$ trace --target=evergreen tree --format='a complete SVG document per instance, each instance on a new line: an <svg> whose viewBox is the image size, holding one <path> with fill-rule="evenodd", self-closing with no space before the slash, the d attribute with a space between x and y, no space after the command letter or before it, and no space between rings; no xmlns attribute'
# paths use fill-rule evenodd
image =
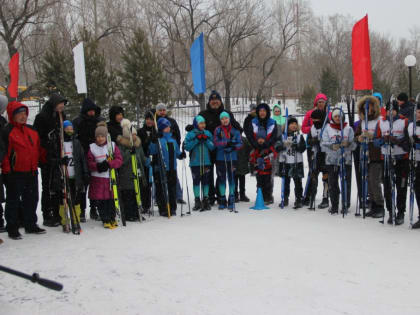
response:
<svg viewBox="0 0 420 315"><path fill-rule="evenodd" d="M305 85L303 89L303 92L299 100L298 109L300 113L305 113L313 108L313 102L315 98L316 94L316 89L311 85Z"/></svg>
<svg viewBox="0 0 420 315"><path fill-rule="evenodd" d="M121 85L121 92L124 99L130 104L126 109L126 114L132 117L135 115L138 105L141 114L159 102L167 102L170 91L169 84L163 71L161 63L158 58L154 55L149 44L146 36L140 28L134 32L133 37L126 47L122 56L122 70L119 74Z"/></svg>
<svg viewBox="0 0 420 315"><path fill-rule="evenodd" d="M320 80L320 86L322 93L326 94L329 99L330 103L333 105L341 100L338 95L339 83L337 75L334 73L330 67L326 67L322 69L322 72Z"/></svg>

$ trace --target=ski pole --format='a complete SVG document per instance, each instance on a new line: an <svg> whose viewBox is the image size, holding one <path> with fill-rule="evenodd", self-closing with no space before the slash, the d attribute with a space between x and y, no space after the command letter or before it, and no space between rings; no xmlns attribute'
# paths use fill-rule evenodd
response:
<svg viewBox="0 0 420 315"><path fill-rule="evenodd" d="M57 291L61 291L63 289L63 285L61 283L40 277L38 273L34 273L31 275L0 265L0 271L1 271L20 277L24 279L29 280L34 283L36 283L49 289Z"/></svg>

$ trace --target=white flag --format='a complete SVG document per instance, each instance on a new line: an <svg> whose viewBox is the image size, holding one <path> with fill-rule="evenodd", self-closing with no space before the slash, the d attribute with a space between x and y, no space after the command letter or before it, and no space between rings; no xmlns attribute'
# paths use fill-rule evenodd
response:
<svg viewBox="0 0 420 315"><path fill-rule="evenodd" d="M78 45L73 48L74 60L75 79L75 83L77 87L77 90L78 94L87 94L87 88L86 79L85 66L84 51L83 42L80 42Z"/></svg>

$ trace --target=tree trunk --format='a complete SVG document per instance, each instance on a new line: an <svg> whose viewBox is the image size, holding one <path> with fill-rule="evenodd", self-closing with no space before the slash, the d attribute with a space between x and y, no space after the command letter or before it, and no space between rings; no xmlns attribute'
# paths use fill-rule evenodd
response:
<svg viewBox="0 0 420 315"><path fill-rule="evenodd" d="M200 110L202 111L206 109L205 96L204 92L203 94L202 92L200 95L199 93L199 98Z"/></svg>
<svg viewBox="0 0 420 315"><path fill-rule="evenodd" d="M225 104L224 104L226 109L230 111L231 109L231 103L230 99L231 89L231 81L229 80L224 80L225 90Z"/></svg>

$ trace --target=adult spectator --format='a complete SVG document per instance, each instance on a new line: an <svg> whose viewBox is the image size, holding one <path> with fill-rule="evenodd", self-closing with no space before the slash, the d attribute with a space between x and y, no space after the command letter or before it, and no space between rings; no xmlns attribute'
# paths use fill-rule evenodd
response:
<svg viewBox="0 0 420 315"><path fill-rule="evenodd" d="M253 134L252 121L256 116L256 111L257 105L253 103L250 106L250 111L244 121L243 125L243 129L248 142L252 141L251 140L254 136Z"/></svg>
<svg viewBox="0 0 420 315"><path fill-rule="evenodd" d="M413 121L413 113L415 105L408 100L408 95L405 93L403 92L399 94L397 98L397 102L399 106L400 110L399 109L399 114L403 116L409 120L409 121Z"/></svg>
<svg viewBox="0 0 420 315"><path fill-rule="evenodd" d="M112 106L109 111L109 121L107 124L108 131L110 135L113 142L116 142L117 137L122 134L122 129L121 122L124 117L124 109L120 106Z"/></svg>
<svg viewBox="0 0 420 315"><path fill-rule="evenodd" d="M5 202L5 198L3 184L3 177L1 173L0 176L0 233L6 231L5 228L3 216L4 211L3 208L2 203ZM8 100L6 96L2 95L0 95L0 134L2 131L7 124L7 120L2 116L5 111L6 111ZM5 152L6 149L1 139L0 140L0 161L3 159ZM1 168L1 163L0 166Z"/></svg>

